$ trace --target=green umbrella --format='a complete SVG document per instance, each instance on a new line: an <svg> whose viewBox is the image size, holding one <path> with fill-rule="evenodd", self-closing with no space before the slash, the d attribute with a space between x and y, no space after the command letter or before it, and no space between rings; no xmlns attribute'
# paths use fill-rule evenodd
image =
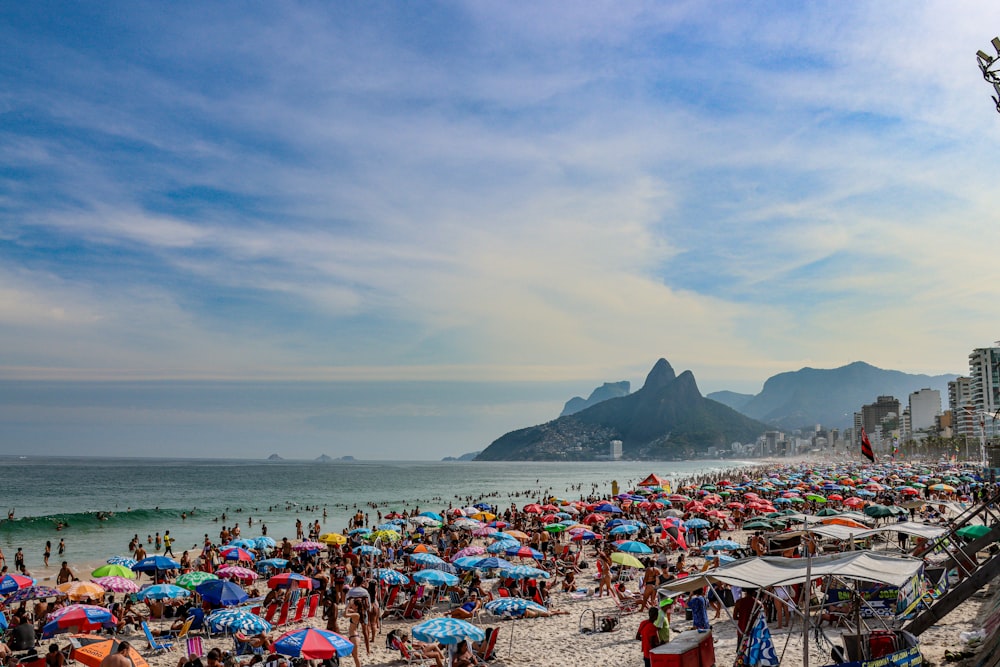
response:
<svg viewBox="0 0 1000 667"><path fill-rule="evenodd" d="M864 509L864 514L871 517L878 518L882 518L890 516L894 513L889 507L877 504L872 504Z"/></svg>
<svg viewBox="0 0 1000 667"><path fill-rule="evenodd" d="M216 575L211 573L200 571L194 571L180 575L175 581L176 585L189 590L194 591L197 586L202 583L209 580L218 579Z"/></svg>
<svg viewBox="0 0 1000 667"><path fill-rule="evenodd" d="M826 503L827 499L823 496L815 494L807 494L805 499L819 503Z"/></svg>
<svg viewBox="0 0 1000 667"><path fill-rule="evenodd" d="M754 530L760 529L767 530L773 529L773 527L770 523L759 520L751 521L743 524L743 529Z"/></svg>
<svg viewBox="0 0 1000 667"><path fill-rule="evenodd" d="M957 531L956 534L965 539L972 540L982 537L991 531L991 528L987 526L979 524L965 526Z"/></svg>
<svg viewBox="0 0 1000 667"><path fill-rule="evenodd" d="M543 527L548 532L552 533L556 533L565 531L568 527L567 525L560 523L555 523L551 524L548 524Z"/></svg>
<svg viewBox="0 0 1000 667"><path fill-rule="evenodd" d="M817 512L817 516L833 516L841 514L839 511L831 508L825 508Z"/></svg>
<svg viewBox="0 0 1000 667"><path fill-rule="evenodd" d="M110 564L99 567L92 572L92 577L118 576L130 579L135 579L137 575L135 571L121 565L114 564Z"/></svg>

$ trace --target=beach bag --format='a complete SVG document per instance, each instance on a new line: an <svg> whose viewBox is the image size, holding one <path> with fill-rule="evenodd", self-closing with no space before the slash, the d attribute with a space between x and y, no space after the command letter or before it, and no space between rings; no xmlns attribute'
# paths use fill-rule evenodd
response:
<svg viewBox="0 0 1000 667"><path fill-rule="evenodd" d="M619 619L615 617L611 616L606 616L600 618L600 632L610 632L614 631L617 627L619 623Z"/></svg>
<svg viewBox="0 0 1000 667"><path fill-rule="evenodd" d="M587 561L583 560L581 560L577 566L581 569L588 569L589 565Z"/></svg>

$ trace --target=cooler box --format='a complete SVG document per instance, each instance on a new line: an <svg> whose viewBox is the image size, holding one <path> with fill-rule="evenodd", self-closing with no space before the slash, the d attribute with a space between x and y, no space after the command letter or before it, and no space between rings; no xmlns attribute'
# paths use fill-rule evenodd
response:
<svg viewBox="0 0 1000 667"><path fill-rule="evenodd" d="M673 636L672 642L656 647L650 651L650 659L651 667L713 667L715 663L713 635L711 631L700 633L695 630L689 630Z"/></svg>

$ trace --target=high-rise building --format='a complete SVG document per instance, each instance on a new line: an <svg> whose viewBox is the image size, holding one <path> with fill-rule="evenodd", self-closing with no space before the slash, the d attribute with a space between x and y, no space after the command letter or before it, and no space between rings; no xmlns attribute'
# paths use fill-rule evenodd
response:
<svg viewBox="0 0 1000 667"><path fill-rule="evenodd" d="M993 436L997 426L993 417L1000 408L1000 347L976 348L969 356L969 365L971 404L975 422L975 433L982 429L987 437Z"/></svg>
<svg viewBox="0 0 1000 667"><path fill-rule="evenodd" d="M622 450L623 444L621 440L612 440L610 443L610 448L609 455L611 460L620 460L622 456Z"/></svg>
<svg viewBox="0 0 1000 667"><path fill-rule="evenodd" d="M876 439L880 440L884 437L889 437L889 431L898 429L898 420L900 413L900 401L892 396L879 396L875 403L862 406L861 415L861 423L873 444L876 444ZM895 418L897 423L888 428L887 419ZM860 431L857 436L860 438Z"/></svg>
<svg viewBox="0 0 1000 667"><path fill-rule="evenodd" d="M971 377L959 377L948 383L948 393L949 409L952 413L954 434L959 437L963 436L972 437L978 435L977 426L978 420L974 418L974 411L972 406Z"/></svg>
<svg viewBox="0 0 1000 667"><path fill-rule="evenodd" d="M941 413L941 400L940 391L924 388L909 395L909 423L906 433L914 433L927 432L934 429L936 425L936 419Z"/></svg>

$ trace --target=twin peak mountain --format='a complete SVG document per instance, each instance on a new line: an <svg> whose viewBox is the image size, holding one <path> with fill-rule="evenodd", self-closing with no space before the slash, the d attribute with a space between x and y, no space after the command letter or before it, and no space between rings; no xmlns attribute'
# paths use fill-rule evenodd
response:
<svg viewBox="0 0 1000 667"><path fill-rule="evenodd" d="M765 424L745 416L727 406L702 396L690 370L676 375L670 364L662 357L654 365L641 388L633 393L600 401L573 414L565 414L572 408L569 404L561 417L547 423L510 432L499 438L477 456L477 460L591 460L608 455L610 441L619 440L623 443L623 457L631 459L677 459L692 458L709 447L728 447L734 441L746 442L754 440L769 427Z"/></svg>

